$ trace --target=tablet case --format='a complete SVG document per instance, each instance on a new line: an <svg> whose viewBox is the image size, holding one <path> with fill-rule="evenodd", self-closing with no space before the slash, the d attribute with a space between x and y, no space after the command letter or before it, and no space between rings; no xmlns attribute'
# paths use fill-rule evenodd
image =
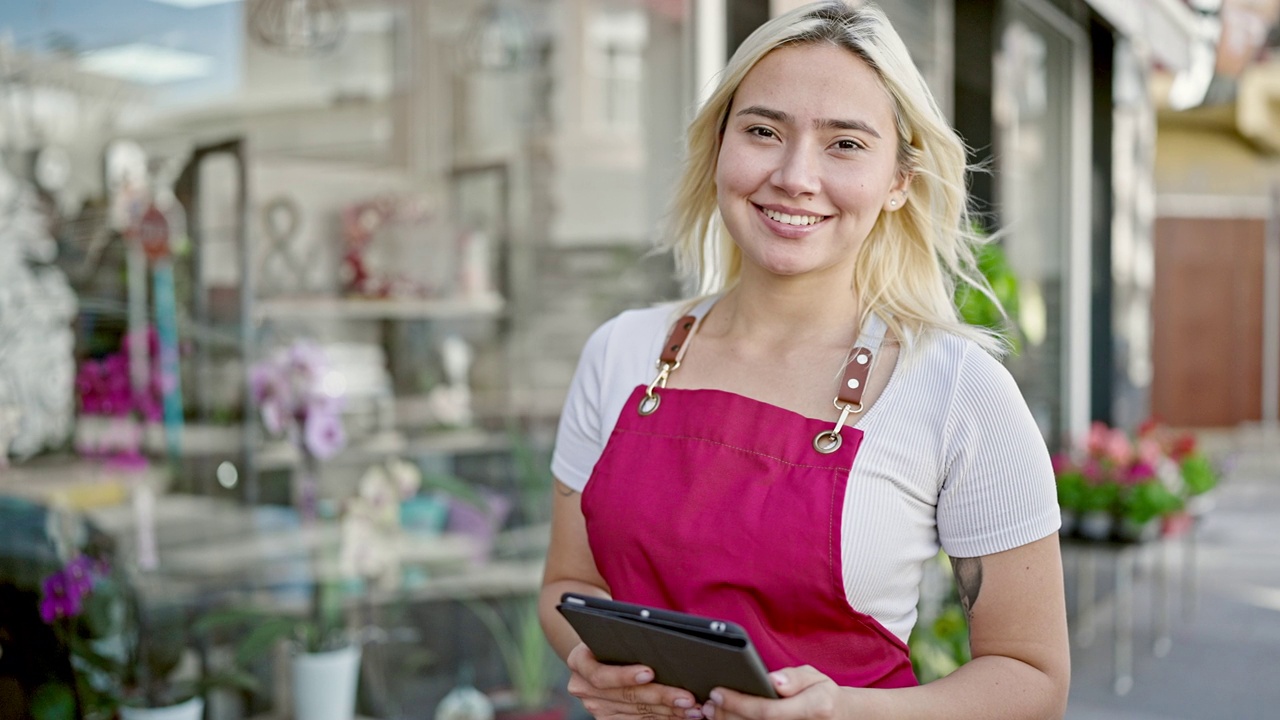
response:
<svg viewBox="0 0 1280 720"><path fill-rule="evenodd" d="M608 664L643 664L653 669L657 683L688 689L701 703L706 701L712 688L723 687L767 698L778 697L767 677L767 672L744 630L734 623L671 611L570 593L565 593L558 608L599 661Z"/></svg>

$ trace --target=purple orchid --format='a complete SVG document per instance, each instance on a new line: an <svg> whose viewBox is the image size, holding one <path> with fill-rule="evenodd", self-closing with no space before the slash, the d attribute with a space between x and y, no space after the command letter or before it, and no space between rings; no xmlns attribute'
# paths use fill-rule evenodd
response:
<svg viewBox="0 0 1280 720"><path fill-rule="evenodd" d="M81 555L68 562L63 568L47 576L42 583L42 598L39 609L42 620L47 623L52 623L59 618L70 618L79 615L83 608L83 600L92 590L96 577L106 574L107 568L103 562Z"/></svg>
<svg viewBox="0 0 1280 720"><path fill-rule="evenodd" d="M342 402L334 393L333 371L323 350L312 342L300 341L256 363L250 370L250 384L253 397L259 408L265 429L272 435L285 435L299 443L301 450L319 459L331 458L345 446L346 438L341 418Z"/></svg>
<svg viewBox="0 0 1280 720"><path fill-rule="evenodd" d="M347 443L341 417L332 407L321 402L308 407L304 423L304 444L307 451L320 459L327 459L335 455Z"/></svg>

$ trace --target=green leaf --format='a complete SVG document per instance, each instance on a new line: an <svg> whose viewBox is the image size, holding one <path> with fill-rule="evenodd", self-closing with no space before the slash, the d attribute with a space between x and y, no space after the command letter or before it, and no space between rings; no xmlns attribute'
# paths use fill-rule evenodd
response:
<svg viewBox="0 0 1280 720"><path fill-rule="evenodd" d="M236 658L238 665L246 665L264 654L282 640L292 638L296 640L300 621L292 618L272 618L262 622L254 627L240 644L237 650Z"/></svg>

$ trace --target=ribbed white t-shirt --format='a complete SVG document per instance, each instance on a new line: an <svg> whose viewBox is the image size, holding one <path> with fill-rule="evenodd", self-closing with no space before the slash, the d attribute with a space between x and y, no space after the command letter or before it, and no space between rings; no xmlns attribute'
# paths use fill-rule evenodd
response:
<svg viewBox="0 0 1280 720"><path fill-rule="evenodd" d="M1014 381L1003 366L970 340L939 331L920 336L909 353L903 352L886 388L856 425L864 432L844 498L841 546L845 591L852 608L872 617L905 642L915 622L919 588L925 563L935 557L940 547L953 557L977 557L1014 548L1057 532L1060 521L1052 469L1046 446ZM594 332L584 348L564 406L551 462L556 479L579 492L585 487L629 395L636 386L652 382L660 347L683 306L672 304L621 313Z"/></svg>

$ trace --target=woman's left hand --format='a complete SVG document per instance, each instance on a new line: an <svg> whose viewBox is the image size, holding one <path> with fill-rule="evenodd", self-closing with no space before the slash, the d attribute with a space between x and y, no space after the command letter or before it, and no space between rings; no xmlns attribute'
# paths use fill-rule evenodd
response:
<svg viewBox="0 0 1280 720"><path fill-rule="evenodd" d="M769 678L781 699L767 699L721 688L712 691L710 700L703 705L703 714L709 720L789 720L793 719L828 720L835 718L841 699L849 690L839 687L832 679L810 666L783 669L770 673Z"/></svg>

